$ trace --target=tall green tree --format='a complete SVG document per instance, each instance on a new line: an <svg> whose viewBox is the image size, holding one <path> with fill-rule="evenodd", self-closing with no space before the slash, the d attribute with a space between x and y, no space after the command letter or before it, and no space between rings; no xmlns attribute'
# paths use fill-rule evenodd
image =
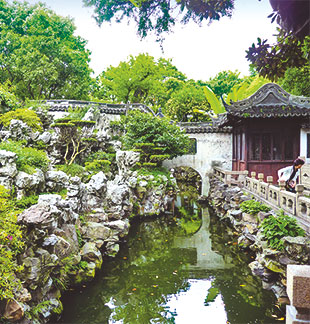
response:
<svg viewBox="0 0 310 324"><path fill-rule="evenodd" d="M95 98L113 102L134 103L144 103L151 106L158 105L163 105L170 95L172 91L179 87L180 83L187 77L179 71L172 65L171 60L167 60L162 58L156 61L153 57L147 54L139 54L137 57L130 56L128 61L120 62L117 67L110 66L107 70L102 72L96 81L92 95Z"/></svg>
<svg viewBox="0 0 310 324"><path fill-rule="evenodd" d="M234 86L243 82L242 78L240 78L240 72L236 71L233 72L229 70L227 71L222 71L217 74L214 78L210 78L206 85L210 87L216 96L221 97L222 95L230 93L232 89Z"/></svg>
<svg viewBox="0 0 310 324"><path fill-rule="evenodd" d="M182 122L197 121L206 121L210 120L210 104L205 96L203 88L196 83L191 80L187 82L184 82L182 86L172 94L170 99L169 99L164 108L164 113L172 119L178 121Z"/></svg>
<svg viewBox="0 0 310 324"><path fill-rule="evenodd" d="M31 5L26 2L21 3L17 2L10 3L4 0L0 0L0 82L10 81L16 89L16 94L23 100L27 98L33 99L56 98L80 99L87 98L91 71L88 65L90 58L90 53L86 48L86 41L80 37L74 35L75 27L71 19L59 16L42 4Z"/></svg>

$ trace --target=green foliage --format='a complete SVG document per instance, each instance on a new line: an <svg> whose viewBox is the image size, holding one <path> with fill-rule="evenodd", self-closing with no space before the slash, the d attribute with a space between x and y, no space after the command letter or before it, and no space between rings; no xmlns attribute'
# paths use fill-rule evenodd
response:
<svg viewBox="0 0 310 324"><path fill-rule="evenodd" d="M24 209L28 208L33 205L38 203L38 196L36 195L32 195L30 196L26 196L18 200L15 200L14 203L15 206L20 209Z"/></svg>
<svg viewBox="0 0 310 324"><path fill-rule="evenodd" d="M78 242L79 246L79 248L83 248L82 247L84 243L79 227L76 225L75 225L77 237Z"/></svg>
<svg viewBox="0 0 310 324"><path fill-rule="evenodd" d="M77 176L81 178L83 178L85 173L85 170L83 166L76 164L66 165L67 164L63 165L56 165L55 167L58 171L62 171L66 173L68 175L72 177Z"/></svg>
<svg viewBox="0 0 310 324"><path fill-rule="evenodd" d="M85 170L93 173L97 173L101 171L105 172L103 173L107 173L111 170L110 169L111 162L107 160L94 160L91 162L86 162L85 165Z"/></svg>
<svg viewBox="0 0 310 324"><path fill-rule="evenodd" d="M86 41L75 35L75 27L71 18L62 17L46 7L45 3L40 3L32 5L26 2L17 2L0 1L0 16L0 59L1 63L0 82L10 81L15 88L15 94L24 101L26 98L35 99L65 98L72 99L87 99L89 86L91 80L90 76L91 70L88 65L90 58L90 51L86 49Z"/></svg>
<svg viewBox="0 0 310 324"><path fill-rule="evenodd" d="M205 95L207 99L210 104L211 108L215 114L219 114L225 112L225 108L223 104L219 100L216 96L214 92L208 87L207 86L203 88Z"/></svg>
<svg viewBox="0 0 310 324"><path fill-rule="evenodd" d="M209 87L217 97L220 97L231 92L232 88L239 84L243 81L240 77L240 72L236 71L233 72L229 70L227 71L222 71L218 73L215 77L208 79L210 80L203 85L205 85Z"/></svg>
<svg viewBox="0 0 310 324"><path fill-rule="evenodd" d="M289 68L285 73L284 77L279 82L280 84L283 88L285 90L291 94L299 96L303 96L310 97L310 65L309 63L299 68L295 67L296 68Z"/></svg>
<svg viewBox="0 0 310 324"><path fill-rule="evenodd" d="M203 88L191 80L187 82L184 82L172 93L170 98L163 109L164 114L168 116L172 119L177 121L184 122L193 121L191 122L200 121L210 121L210 106L209 102L204 94Z"/></svg>
<svg viewBox="0 0 310 324"><path fill-rule="evenodd" d="M206 1L203 0L193 1L178 0L172 5L170 0L127 0L123 1L111 0L83 0L87 6L94 6L96 22L100 24L105 21L111 22L114 17L119 21L126 17L130 18L137 23L137 32L141 37L145 37L149 32L154 32L159 41L163 39L162 33L170 31L172 27L179 21L186 23L192 20L200 24L204 20L211 22L219 19L224 16L231 16L234 5L234 0Z"/></svg>
<svg viewBox="0 0 310 324"><path fill-rule="evenodd" d="M233 101L237 101L242 100L247 98L253 94L260 88L265 84L270 82L269 80L265 78L258 75L255 75L257 76L246 78L245 78L243 82L233 87L231 92L227 95L226 101L229 105L231 100Z"/></svg>
<svg viewBox="0 0 310 324"><path fill-rule="evenodd" d="M93 97L107 102L142 103L155 107L157 105L164 105L166 101L170 98L171 93L175 88L177 83L186 79L185 75L178 71L176 67L171 64L171 60L161 58L156 61L152 56L143 53L135 57L130 56L128 60L120 62L117 67L108 67L96 80L92 93Z"/></svg>
<svg viewBox="0 0 310 324"><path fill-rule="evenodd" d="M0 123L1 123L5 126L9 126L12 119L20 120L27 124L34 131L42 131L42 124L40 119L34 111L29 109L15 109L17 110L7 112L1 116L0 117Z"/></svg>
<svg viewBox="0 0 310 324"><path fill-rule="evenodd" d="M252 215L256 215L257 213L261 211L264 212L268 212L272 209L271 208L255 200L249 200L242 202L240 205L240 209L244 212Z"/></svg>
<svg viewBox="0 0 310 324"><path fill-rule="evenodd" d="M272 215L264 219L260 226L262 230L263 237L267 240L269 247L279 250L284 250L284 245L281 239L286 236L296 237L299 236L305 236L305 232L297 223L296 219L287 215L281 210L277 217Z"/></svg>
<svg viewBox="0 0 310 324"><path fill-rule="evenodd" d="M126 132L122 139L125 149L132 149L136 148L136 145L140 143L147 143L154 144L154 146L162 148L162 154L168 155L172 158L186 153L190 144L190 141L187 135L175 124L171 124L169 120L165 118L160 118L138 111L130 111L127 115L123 117L121 122L124 126Z"/></svg>
<svg viewBox="0 0 310 324"><path fill-rule="evenodd" d="M20 107L18 100L10 88L8 84L0 84L0 113L4 113L8 111L16 109Z"/></svg>
<svg viewBox="0 0 310 324"><path fill-rule="evenodd" d="M7 141L9 142L0 142L0 149L13 152L17 154L17 158L16 162L17 168L20 171L29 172L33 173L34 169L38 168L44 171L47 171L49 163L49 161L45 152L34 148L28 147L24 147L22 142Z"/></svg>
<svg viewBox="0 0 310 324"><path fill-rule="evenodd" d="M22 271L22 267L17 265L16 260L17 255L22 251L24 246L23 235L21 227L16 224L17 218L17 214L14 210L14 206L8 190L1 186L0 187L0 300L13 298L13 296L15 289L19 289L21 286L20 280L16 278L15 274Z"/></svg>

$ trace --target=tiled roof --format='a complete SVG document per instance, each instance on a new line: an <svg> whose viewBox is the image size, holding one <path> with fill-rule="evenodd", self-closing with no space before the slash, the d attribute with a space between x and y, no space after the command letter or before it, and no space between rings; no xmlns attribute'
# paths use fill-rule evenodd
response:
<svg viewBox="0 0 310 324"><path fill-rule="evenodd" d="M302 117L306 117L310 116L310 98L291 95L285 91L278 85L273 83L269 83L262 86L258 91L248 98L240 101L229 103L231 105L225 104L226 112L219 117L218 126L224 126L231 125L232 121L249 118L265 118Z"/></svg>

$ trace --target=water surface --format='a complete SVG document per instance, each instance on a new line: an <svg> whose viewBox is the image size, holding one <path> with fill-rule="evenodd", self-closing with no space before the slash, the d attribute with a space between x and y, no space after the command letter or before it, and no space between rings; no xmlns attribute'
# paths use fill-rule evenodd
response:
<svg viewBox="0 0 310 324"><path fill-rule="evenodd" d="M251 257L240 251L231 237L226 235L225 227L219 223L217 217L210 215L207 208L200 209L195 203L178 200L179 210L178 214L145 221L137 221L131 227L128 239L122 245L119 253L116 258L104 261L102 269L93 282L68 294L63 298L64 310L60 323L88 324L119 323L140 324L157 323L198 324L280 323L279 319L283 317L271 292L263 290L260 279L252 275L247 264L251 261Z"/></svg>

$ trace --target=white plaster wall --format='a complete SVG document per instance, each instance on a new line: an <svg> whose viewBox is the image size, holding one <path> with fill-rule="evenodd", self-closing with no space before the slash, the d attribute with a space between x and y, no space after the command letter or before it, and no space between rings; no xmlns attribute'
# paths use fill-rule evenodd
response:
<svg viewBox="0 0 310 324"><path fill-rule="evenodd" d="M189 138L196 138L197 142L197 153L194 155L185 155L177 157L171 160L167 160L163 162L163 166L170 168L174 168L182 166L191 167L197 171L202 176L202 194L207 195L209 187L209 179L208 175L211 171L213 166L219 166L228 170L232 170L232 134L226 133L200 133L198 134L190 134Z"/></svg>

